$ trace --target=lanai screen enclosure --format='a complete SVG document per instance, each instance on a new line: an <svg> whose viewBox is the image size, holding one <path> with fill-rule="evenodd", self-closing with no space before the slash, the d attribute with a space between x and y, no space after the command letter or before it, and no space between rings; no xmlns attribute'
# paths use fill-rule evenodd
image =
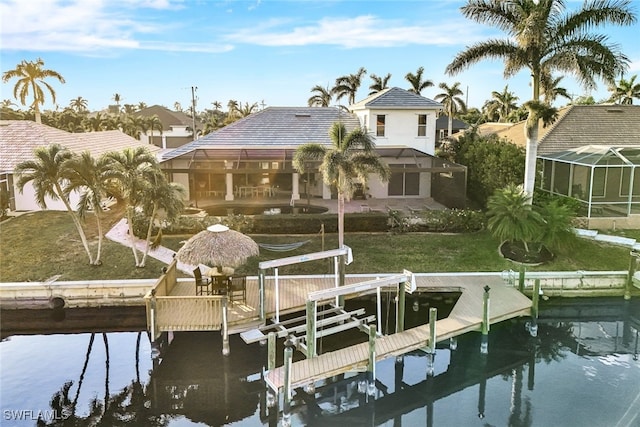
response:
<svg viewBox="0 0 640 427"><path fill-rule="evenodd" d="M542 180L540 188L553 194L576 198L582 202L583 211L579 213L589 218L596 217L626 217L632 214L640 214L640 170L637 170L640 165L640 146L630 146L618 147L595 145L589 145L570 150L539 156L542 160Z"/></svg>

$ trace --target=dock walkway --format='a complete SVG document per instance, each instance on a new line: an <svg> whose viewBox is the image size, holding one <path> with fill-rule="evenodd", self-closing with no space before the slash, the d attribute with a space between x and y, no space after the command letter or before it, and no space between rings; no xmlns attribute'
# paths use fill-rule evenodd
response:
<svg viewBox="0 0 640 427"><path fill-rule="evenodd" d="M531 301L515 289L504 285L499 278L488 276L463 276L447 275L423 276L417 275L417 288L423 291L459 291L461 295L449 316L436 322L436 334L438 342L472 331L480 331L482 323L484 286L490 286L490 302L489 319L491 324L512 318L530 314ZM361 371L367 368L369 357L369 342L360 344L293 363L291 370L291 388L307 385L331 376L352 371ZM394 334L380 337L375 342L377 361L407 353L428 346L430 328L427 324ZM284 370L282 366L267 372L265 382L276 392L284 386Z"/></svg>

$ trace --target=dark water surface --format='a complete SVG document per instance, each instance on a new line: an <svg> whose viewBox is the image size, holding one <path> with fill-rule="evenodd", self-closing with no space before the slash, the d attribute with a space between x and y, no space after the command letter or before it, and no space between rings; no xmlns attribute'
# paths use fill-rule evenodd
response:
<svg viewBox="0 0 640 427"><path fill-rule="evenodd" d="M549 426L640 427L640 362L638 358L638 335L640 308L637 302L625 306L622 301L601 299L544 305L541 315L538 336L533 339L525 329L525 320L504 322L491 328L488 355L480 355L480 333L470 333L458 339L455 351L444 342L431 364L426 354L418 352L405 356L402 364L392 359L377 363L377 382L373 397L360 392L358 374L330 379L310 395L298 390L294 397L293 425L402 426ZM267 349L258 344L246 345L236 336L231 337L231 356L222 357L220 333L209 332L177 334L159 364L152 362L149 339L129 317L139 320L140 312L108 313L124 332L100 331L80 333L75 314L67 312L65 321L46 319L51 313L2 313L3 340L0 344L0 425L35 426L39 415L49 425L215 426L220 425L249 426L277 425L274 416L270 414L260 376L267 357ZM323 342L327 348L338 344L340 340ZM67 320L74 320L68 330L63 326ZM48 323L50 334L42 328Z"/></svg>

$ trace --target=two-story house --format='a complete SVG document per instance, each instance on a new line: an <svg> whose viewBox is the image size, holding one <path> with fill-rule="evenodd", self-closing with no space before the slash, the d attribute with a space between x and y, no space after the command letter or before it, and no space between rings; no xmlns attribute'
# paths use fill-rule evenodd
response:
<svg viewBox="0 0 640 427"><path fill-rule="evenodd" d="M149 129L141 133L141 141L147 142L163 149L171 149L179 147L194 140L192 129L194 124L193 118L182 112L170 110L162 106L154 105L143 109L133 114L138 117L149 118L155 116L159 119L162 129ZM196 132L196 136L202 131L202 125L197 118L195 122Z"/></svg>
<svg viewBox="0 0 640 427"><path fill-rule="evenodd" d="M211 198L229 201L245 198L262 196L281 197L295 201L304 196L328 199L336 196L334 191L324 184L318 170L301 175L292 166L293 154L300 145L311 142L330 145L329 129L333 123L341 121L349 131L358 127L366 128L374 140L378 154L391 167L392 175L390 182L382 182L374 175L363 184L364 197L383 199L424 199L433 198L448 207L464 206L466 186L466 168L435 157L435 122L442 105L434 101L399 88L390 88L377 93L349 107L348 111L333 107L269 107L163 155L162 166L174 182L182 183L188 190L190 199L196 202Z"/></svg>

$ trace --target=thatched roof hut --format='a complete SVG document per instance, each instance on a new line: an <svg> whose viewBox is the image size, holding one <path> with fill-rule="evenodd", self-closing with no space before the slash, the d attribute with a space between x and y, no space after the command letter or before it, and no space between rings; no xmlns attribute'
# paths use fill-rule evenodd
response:
<svg viewBox="0 0 640 427"><path fill-rule="evenodd" d="M232 230L225 226L220 224L216 224L193 236L188 240L176 254L176 258L183 263L194 265L203 264L210 266L230 267L235 268L240 266L246 262L248 258L259 254L259 248L257 243L248 236L236 231Z"/></svg>

